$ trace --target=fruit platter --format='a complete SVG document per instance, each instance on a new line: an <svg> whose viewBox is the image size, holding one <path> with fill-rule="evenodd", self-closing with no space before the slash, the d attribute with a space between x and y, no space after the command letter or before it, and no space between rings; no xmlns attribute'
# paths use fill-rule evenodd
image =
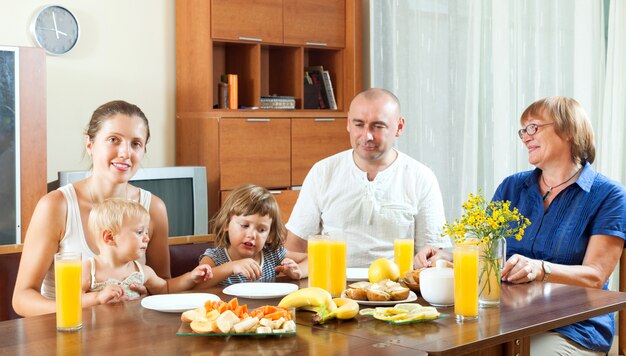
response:
<svg viewBox="0 0 626 356"><path fill-rule="evenodd" d="M267 305L249 311L246 304L239 305L237 298L233 298L229 302L208 300L203 307L182 312L181 318L182 324L177 333L180 336L230 336L259 335L287 335L296 333L295 310L291 308Z"/></svg>

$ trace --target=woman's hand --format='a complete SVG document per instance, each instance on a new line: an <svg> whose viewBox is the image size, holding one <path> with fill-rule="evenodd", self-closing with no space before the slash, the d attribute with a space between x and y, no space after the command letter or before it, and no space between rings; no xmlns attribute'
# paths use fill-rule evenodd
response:
<svg viewBox="0 0 626 356"><path fill-rule="evenodd" d="M302 279L302 272L298 264L293 260L289 258L284 258L281 262L281 266L276 266L275 269L277 273L282 273L292 279L297 280Z"/></svg>
<svg viewBox="0 0 626 356"><path fill-rule="evenodd" d="M248 279L252 281L257 280L260 278L262 272L261 267L257 262L250 258L246 258L240 260L232 261L233 266L232 269L234 275L242 275Z"/></svg>
<svg viewBox="0 0 626 356"><path fill-rule="evenodd" d="M442 249L430 247L431 246L425 246L420 249L414 258L414 269L424 268L433 266L435 261L441 259L448 261L452 261L452 257L450 253Z"/></svg>
<svg viewBox="0 0 626 356"><path fill-rule="evenodd" d="M541 261L528 258L522 255L513 254L505 264L503 270L502 268L501 277L502 281L505 281L518 284L531 282L541 277L543 278L543 270L541 265Z"/></svg>

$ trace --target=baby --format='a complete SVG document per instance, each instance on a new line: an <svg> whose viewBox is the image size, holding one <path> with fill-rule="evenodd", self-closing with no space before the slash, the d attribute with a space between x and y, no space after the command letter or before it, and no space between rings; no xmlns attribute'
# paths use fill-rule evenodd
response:
<svg viewBox="0 0 626 356"><path fill-rule="evenodd" d="M143 206L136 202L120 199L109 199L93 207L89 215L88 226L99 250L99 254L83 262L83 269L82 288L85 293L83 297L83 307L138 298L140 294L130 289L131 284L144 285L150 294L163 294L184 291L193 288L197 283L211 279L213 274L210 266L206 264L199 265L192 271L175 278L167 279L160 278L151 267L141 264L137 261L145 252L149 241L148 230L150 219L149 214Z"/></svg>

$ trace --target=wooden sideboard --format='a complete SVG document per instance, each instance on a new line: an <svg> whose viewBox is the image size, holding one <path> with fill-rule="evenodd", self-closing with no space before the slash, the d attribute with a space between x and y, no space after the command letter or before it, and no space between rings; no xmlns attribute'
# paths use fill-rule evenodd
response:
<svg viewBox="0 0 626 356"><path fill-rule="evenodd" d="M240 184L252 183L264 186L281 194L281 209L289 213L297 195L291 189L302 184L305 175L316 161L350 147L346 126L347 108L352 97L362 89L361 72L361 2L356 0L307 0L299 1L263 0L254 1L238 0L225 1L177 0L176 5L176 64L177 68L176 91L176 165L204 165L207 169L209 215L213 215L219 208L223 196ZM307 66L323 66L330 74L338 110L304 110L304 73ZM238 78L238 103L247 109L214 109L218 101L217 89L221 74L236 74ZM296 104L294 110L259 110L261 95L293 96Z"/></svg>

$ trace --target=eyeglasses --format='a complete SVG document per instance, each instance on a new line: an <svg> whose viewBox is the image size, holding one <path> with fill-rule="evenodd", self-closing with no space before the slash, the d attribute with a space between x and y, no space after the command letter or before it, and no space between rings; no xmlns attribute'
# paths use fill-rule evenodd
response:
<svg viewBox="0 0 626 356"><path fill-rule="evenodd" d="M523 128L518 131L518 136L519 134L520 139L523 139L523 136L525 133L530 136L534 135L537 131L539 127L541 127L554 124L555 123L546 123L548 124L543 124L539 125L535 124L530 124Z"/></svg>

